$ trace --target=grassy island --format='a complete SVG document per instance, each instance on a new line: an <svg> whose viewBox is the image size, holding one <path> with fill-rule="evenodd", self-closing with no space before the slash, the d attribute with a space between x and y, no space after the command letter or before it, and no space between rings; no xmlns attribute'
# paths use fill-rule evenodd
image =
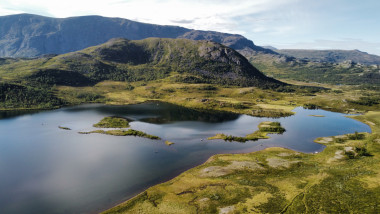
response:
<svg viewBox="0 0 380 214"><path fill-rule="evenodd" d="M212 137L209 137L208 140L221 139L227 141L233 141L242 142L251 141L255 141L259 139L265 139L270 138L266 135L269 134L281 134L286 131L285 130L281 125L279 122L275 122L267 121L259 124L259 127L258 125L259 130L253 133L249 134L244 137L240 137L222 134L220 133Z"/></svg>
<svg viewBox="0 0 380 214"><path fill-rule="evenodd" d="M323 115L310 115L308 116L317 117L326 117Z"/></svg>
<svg viewBox="0 0 380 214"><path fill-rule="evenodd" d="M106 117L104 118L99 122L93 125L94 127L101 128L128 128L130 127L128 119L120 117L113 116L111 117Z"/></svg>
<svg viewBox="0 0 380 214"><path fill-rule="evenodd" d="M172 146L170 145L176 144L170 141L166 140L165 143L167 146Z"/></svg>
<svg viewBox="0 0 380 214"><path fill-rule="evenodd" d="M339 136L345 140L341 142L330 141L320 138L315 141L325 144L326 148L322 152L315 154L306 154L282 148L268 148L264 150L247 154L227 154L215 155L203 164L187 171L167 182L152 187L133 198L103 213L380 213L380 187L380 128L380 112L370 112L364 115L354 117L372 126L372 133L358 133Z"/></svg>
<svg viewBox="0 0 380 214"><path fill-rule="evenodd" d="M57 127L60 129L67 130L71 130L71 128L60 126Z"/></svg>
<svg viewBox="0 0 380 214"><path fill-rule="evenodd" d="M152 139L157 140L161 139L157 136L151 135L144 133L144 132L132 129L124 130L118 129L120 130L106 130L108 131L100 130L96 130L88 132L77 132L80 134L89 134L96 133L109 135L120 136L137 136Z"/></svg>

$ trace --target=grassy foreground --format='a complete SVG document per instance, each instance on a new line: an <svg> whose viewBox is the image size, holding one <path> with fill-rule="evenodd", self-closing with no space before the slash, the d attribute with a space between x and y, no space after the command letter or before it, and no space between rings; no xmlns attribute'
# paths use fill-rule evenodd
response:
<svg viewBox="0 0 380 214"><path fill-rule="evenodd" d="M135 197L103 213L380 213L380 207L380 136L380 112L369 112L364 115L355 117L355 119L365 122L371 126L373 134L365 133L357 133L349 135L316 139L316 142L325 144L326 148L323 152L316 154L305 154L281 148L270 148L260 151L247 154L238 154L216 155L210 158L206 163L185 172L170 181L152 187ZM341 138L344 140L328 140Z"/></svg>

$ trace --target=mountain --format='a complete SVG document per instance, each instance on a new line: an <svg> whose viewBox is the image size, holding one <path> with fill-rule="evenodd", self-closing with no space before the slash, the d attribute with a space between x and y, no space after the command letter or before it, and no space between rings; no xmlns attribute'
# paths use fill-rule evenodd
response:
<svg viewBox="0 0 380 214"><path fill-rule="evenodd" d="M212 83L228 85L270 87L277 87L284 84L276 80L267 77L250 64L247 59L234 50L218 43L203 40L199 41L184 39L172 39L150 38L142 40L129 40L121 38L110 40L103 44L87 48L83 50L55 56L47 56L34 59L4 59L0 64L0 78L16 81L21 79L33 85L38 84L79 86L86 85L92 85L104 80L127 81L148 81L162 79L168 79L169 81L195 83Z"/></svg>
<svg viewBox="0 0 380 214"><path fill-rule="evenodd" d="M361 66L355 65L356 61L363 64L376 64L378 57L358 51L327 51L303 50L297 55L290 54L291 50L279 50L272 47L265 48L257 46L251 41L240 35L208 31L201 31L172 26L165 26L141 23L121 18L109 18L98 16L87 16L58 19L27 14L0 16L0 57L34 57L49 54L62 54L77 51L91 46L98 45L116 37L138 40L150 37L191 39L192 40L207 40L216 42L232 48L248 59L252 64L266 74L278 78L323 82L341 84L361 84L365 83L376 84L379 67ZM17 59L0 59L0 64L8 64ZM326 75L326 70L332 70L331 68L338 72L330 72L331 75ZM336 64L336 62L350 60L354 63L347 62ZM307 53L320 53L308 57ZM92 65L97 67L107 63ZM351 76L343 79L342 75ZM55 55L44 57L51 58ZM340 55L337 53L345 53Z"/></svg>
<svg viewBox="0 0 380 214"><path fill-rule="evenodd" d="M310 60L316 62L324 62L337 63L341 63L345 61L350 61L366 65L371 65L375 64L380 65L380 56L370 54L357 50L316 50L294 49L277 49L273 51L275 51L278 53L297 58Z"/></svg>
<svg viewBox="0 0 380 214"><path fill-rule="evenodd" d="M132 40L138 40L151 37L170 38L182 38L196 40L209 40L214 41L238 50L243 50L246 52L259 52L277 54L271 50L268 50L255 45L253 42L240 35L215 32L211 31L200 31L174 26L165 26L142 23L120 18L110 18L98 16L86 16L66 18L52 18L28 14L19 14L0 17L0 57L34 57L46 54L61 54L80 50L92 46L101 44L113 38L124 38Z"/></svg>

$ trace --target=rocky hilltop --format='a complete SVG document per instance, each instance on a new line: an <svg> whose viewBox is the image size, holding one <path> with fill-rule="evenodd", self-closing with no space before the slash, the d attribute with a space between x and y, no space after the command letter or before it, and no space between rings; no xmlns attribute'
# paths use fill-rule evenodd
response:
<svg viewBox="0 0 380 214"><path fill-rule="evenodd" d="M152 38L141 40L129 40L120 38L112 39L106 43L79 51L56 56L48 56L30 60L31 59L6 60L0 66L0 70L11 71L3 75L3 79L11 79L15 76L21 77L28 82L53 85L68 85L72 86L91 85L104 80L125 81L131 82L136 81L148 81L167 78L171 81L193 83L210 83L245 86L272 87L277 87L284 84L276 80L267 77L250 64L247 59L236 51L226 46L210 41L197 41L185 39L170 39Z"/></svg>

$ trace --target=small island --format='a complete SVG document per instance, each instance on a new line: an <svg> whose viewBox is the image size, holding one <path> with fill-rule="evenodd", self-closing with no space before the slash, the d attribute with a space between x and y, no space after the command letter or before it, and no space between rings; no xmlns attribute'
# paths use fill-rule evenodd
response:
<svg viewBox="0 0 380 214"><path fill-rule="evenodd" d="M57 127L60 129L67 130L71 130L71 128L60 126Z"/></svg>
<svg viewBox="0 0 380 214"><path fill-rule="evenodd" d="M99 122L93 125L94 127L101 128L128 128L130 127L129 122L131 122L127 119L122 117L113 116L109 116L104 118Z"/></svg>
<svg viewBox="0 0 380 214"><path fill-rule="evenodd" d="M136 136L143 137L156 140L160 140L160 137L152 135L147 134L141 131L136 130L132 129L124 130L120 129L118 130L106 130L108 131L100 130L96 130L88 132L77 132L80 134L89 134L96 133L109 135L120 136Z"/></svg>
<svg viewBox="0 0 380 214"><path fill-rule="evenodd" d="M259 130L258 130L253 133L249 134L244 137L233 136L231 135L227 135L220 133L212 137L209 137L208 140L221 139L227 141L245 142L248 141L255 141L259 139L266 139L270 138L266 135L269 134L281 134L285 132L285 130L281 125L279 122L274 122L268 121L264 122L263 122L258 125Z"/></svg>
<svg viewBox="0 0 380 214"><path fill-rule="evenodd" d="M310 115L308 116L317 117L326 117L323 115Z"/></svg>
<svg viewBox="0 0 380 214"><path fill-rule="evenodd" d="M170 146L174 144L173 142L166 140L165 143L167 146Z"/></svg>
<svg viewBox="0 0 380 214"><path fill-rule="evenodd" d="M132 129L122 129L124 128L128 128L130 127L129 122L131 121L127 119L122 117L113 116L109 116L104 118L99 122L93 125L93 127L102 128L117 128L119 129L105 130L97 130L86 132L77 132L80 134L90 134L94 133L110 135L119 136L135 136L147 138L156 140L160 140L161 138L160 137L148 134L141 131L136 130Z"/></svg>

